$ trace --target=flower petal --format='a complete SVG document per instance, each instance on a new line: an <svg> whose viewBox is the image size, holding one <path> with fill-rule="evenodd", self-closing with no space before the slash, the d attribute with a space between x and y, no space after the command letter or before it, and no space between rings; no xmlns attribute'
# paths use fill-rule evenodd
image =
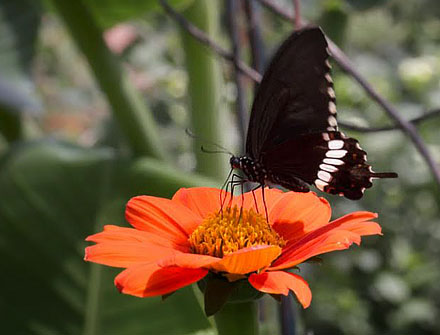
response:
<svg viewBox="0 0 440 335"><path fill-rule="evenodd" d="M304 193L288 192L283 194L283 197L278 200L271 210L269 214L270 221L273 222L272 227L287 241L292 243L300 239L306 234L323 226L329 223L331 215L331 210L330 206L326 200L317 196L314 192Z"/></svg>
<svg viewBox="0 0 440 335"><path fill-rule="evenodd" d="M304 308L306 308L311 304L312 294L308 284L303 278L293 273L282 271L270 272L264 272L260 274L251 274L249 277L249 283L256 289L262 292L273 294L282 294L287 296L290 290L294 292L299 301Z"/></svg>
<svg viewBox="0 0 440 335"><path fill-rule="evenodd" d="M209 267L210 264L216 263L221 260L220 258L204 255L187 253L183 253L179 252L174 254L159 261L158 265L162 267L174 266L178 266L184 268L196 268Z"/></svg>
<svg viewBox="0 0 440 335"><path fill-rule="evenodd" d="M132 228L122 227L111 225L105 225L103 231L93 235L88 236L85 240L98 243L128 242L147 243L151 243L160 246L169 248L173 248L182 251L187 251L189 247L183 247L179 245L174 244L173 241L167 239L161 236L150 234L144 231L139 230Z"/></svg>
<svg viewBox="0 0 440 335"><path fill-rule="evenodd" d="M210 268L216 271L223 272L227 272L233 274L245 274L262 269L270 265L272 261L278 257L281 253L281 248L277 246L261 245L242 249L223 257L223 259L218 262L211 265Z"/></svg>
<svg viewBox="0 0 440 335"><path fill-rule="evenodd" d="M170 240L179 245L188 245L187 239L192 232L201 222L200 218L184 206L171 200L167 199L149 196L139 196L131 199L128 203L126 209L126 219L135 228Z"/></svg>
<svg viewBox="0 0 440 335"><path fill-rule="evenodd" d="M355 232L362 236L373 235L381 235L381 227L376 223L372 222L368 222L368 220L374 219L379 216L375 213L364 211L358 211L346 215L331 222L331 224L335 225L339 225L341 227L349 227L352 232Z"/></svg>
<svg viewBox="0 0 440 335"><path fill-rule="evenodd" d="M196 188L182 188L177 191L173 197L172 201L183 205L195 213L203 220L207 215L218 212L221 206L221 200L220 195L224 200L226 197L226 200L230 198L230 193L228 192L213 188L201 187Z"/></svg>
<svg viewBox="0 0 440 335"><path fill-rule="evenodd" d="M85 256L84 260L115 267L121 267L126 268L137 264L155 261L170 256L176 252L174 249L160 246L150 243L143 243L128 241L118 241L110 243L101 243L85 248Z"/></svg>
<svg viewBox="0 0 440 335"><path fill-rule="evenodd" d="M161 295L169 293L196 282L204 277L209 271L205 269L188 269L177 267L170 267L162 268L154 263L149 263L127 268L115 278L115 284L120 292L140 297L147 297Z"/></svg>
<svg viewBox="0 0 440 335"><path fill-rule="evenodd" d="M366 235L381 234L381 228L376 222L366 221L377 217L377 214L366 212L356 212L347 215L324 226L306 235L300 240L285 247L282 254L272 265L269 269L274 270L288 268L292 267L314 256L332 251L346 249L353 243L359 244L361 240L361 236Z"/></svg>
<svg viewBox="0 0 440 335"><path fill-rule="evenodd" d="M269 213L271 209L278 200L283 197L283 192L278 189L264 188L264 202L263 202L263 188L259 188L252 192L247 192L242 195L235 196L231 205L234 206L235 204L238 208L253 209L257 212L265 216L265 207L264 203L265 202L268 212Z"/></svg>

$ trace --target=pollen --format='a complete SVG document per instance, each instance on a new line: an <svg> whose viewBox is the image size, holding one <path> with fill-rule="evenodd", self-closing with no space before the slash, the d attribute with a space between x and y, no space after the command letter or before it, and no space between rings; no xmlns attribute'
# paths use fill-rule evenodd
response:
<svg viewBox="0 0 440 335"><path fill-rule="evenodd" d="M229 207L218 213L209 215L205 219L189 237L192 253L207 255L218 257L222 257L229 254L244 248L260 245L273 245L283 247L286 243L268 224L265 217L253 210L240 209L235 206L232 208Z"/></svg>

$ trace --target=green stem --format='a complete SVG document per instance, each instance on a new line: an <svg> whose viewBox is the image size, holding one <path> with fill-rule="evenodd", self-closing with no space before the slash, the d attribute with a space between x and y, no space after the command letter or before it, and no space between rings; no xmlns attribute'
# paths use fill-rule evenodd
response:
<svg viewBox="0 0 440 335"><path fill-rule="evenodd" d="M197 161L197 171L208 176L216 178L224 178L225 174L229 169L226 165L227 161L224 155L203 153L200 149L202 145L210 147L210 143L222 144L222 119L221 92L222 78L218 64L214 56L206 47L202 45L183 29L181 29L181 34L185 56L189 80L189 84L188 88L192 119L192 130L198 138L194 140L195 150ZM218 14L216 1L196 0L183 13L186 19L211 36L215 36L218 29Z"/></svg>
<svg viewBox="0 0 440 335"><path fill-rule="evenodd" d="M53 5L64 21L79 49L83 52L89 63L97 81L111 106L114 116L126 137L135 155L149 155L163 160L165 155L160 143L154 120L150 111L145 105L140 95L130 83L127 76L117 58L112 54L103 41L103 33L89 11L83 0L68 1L64 0L52 0Z"/></svg>
<svg viewBox="0 0 440 335"><path fill-rule="evenodd" d="M215 320L218 332L219 335L258 335L258 314L257 303L254 299L254 301L239 303L227 303L219 312L215 314Z"/></svg>

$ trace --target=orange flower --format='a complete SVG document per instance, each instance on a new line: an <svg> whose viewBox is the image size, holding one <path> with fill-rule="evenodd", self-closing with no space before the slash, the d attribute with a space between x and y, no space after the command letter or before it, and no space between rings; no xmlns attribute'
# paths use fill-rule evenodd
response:
<svg viewBox="0 0 440 335"><path fill-rule="evenodd" d="M90 236L86 239L97 244L86 248L85 260L110 266L125 268L115 279L115 284L121 292L141 297L163 295L198 281L211 272L228 279L229 282L246 279L257 291L278 295L293 291L304 308L308 307L311 301L311 291L306 281L300 275L286 271L315 256L332 251L346 249L353 243L360 244L361 236L381 234L381 228L377 223L369 221L378 215L368 212L355 212L330 222L331 209L327 201L312 192L306 193L284 192L274 189L264 189L269 221L267 225L261 190L255 192L255 201L252 192L233 197L227 207L220 211L220 190L212 188L179 189L171 200L149 196L138 196L127 202L126 219L135 228L126 228L110 225L105 226L102 232Z"/></svg>

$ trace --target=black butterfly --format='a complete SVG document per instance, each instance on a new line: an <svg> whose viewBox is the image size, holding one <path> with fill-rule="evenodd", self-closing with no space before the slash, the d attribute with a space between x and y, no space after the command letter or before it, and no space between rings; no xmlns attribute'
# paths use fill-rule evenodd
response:
<svg viewBox="0 0 440 335"><path fill-rule="evenodd" d="M232 168L241 169L249 180L264 185L271 183L280 185L290 190L301 192L309 192L309 184L314 184L319 190L332 194L338 194L354 200L361 198L365 189L371 187L373 178L397 178L397 173L375 173L366 162L366 152L361 149L357 141L339 132L336 117L336 102L330 70L328 46L324 35L319 27L307 27L293 33L281 46L273 58L262 80L253 103L246 143L246 156L231 157L230 162Z"/></svg>

